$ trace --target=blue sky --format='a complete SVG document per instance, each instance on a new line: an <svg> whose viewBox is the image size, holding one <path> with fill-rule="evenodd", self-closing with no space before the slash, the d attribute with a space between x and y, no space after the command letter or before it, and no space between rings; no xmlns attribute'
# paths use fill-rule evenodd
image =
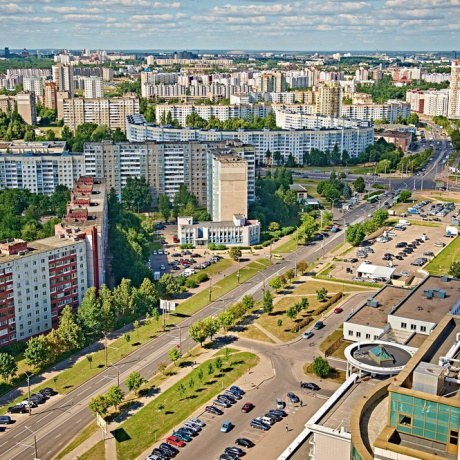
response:
<svg viewBox="0 0 460 460"><path fill-rule="evenodd" d="M449 50L460 49L460 0L300 0L296 1L278 0L182 0L176 1L124 0L0 0L0 47L20 48L161 49L232 49L331 50Z"/></svg>

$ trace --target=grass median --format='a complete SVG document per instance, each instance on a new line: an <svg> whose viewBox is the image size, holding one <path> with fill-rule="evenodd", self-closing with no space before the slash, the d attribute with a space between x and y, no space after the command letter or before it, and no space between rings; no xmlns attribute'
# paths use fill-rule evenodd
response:
<svg viewBox="0 0 460 460"><path fill-rule="evenodd" d="M296 240L296 235L294 234L289 240L278 247L274 250L271 252L275 254L288 253L292 252L297 249L298 245L297 241Z"/></svg>
<svg viewBox="0 0 460 460"><path fill-rule="evenodd" d="M177 426L184 420L190 416L201 406L214 397L224 388L229 386L245 373L255 366L260 361L257 356L248 352L233 354L220 370L216 370L215 365L216 359L208 361L200 365L189 374L159 396L126 421L113 433L117 440L117 460L129 460L134 459ZM213 368L210 373L209 363L213 363Z"/></svg>
<svg viewBox="0 0 460 460"><path fill-rule="evenodd" d="M429 262L430 263L423 268L426 270L432 275L447 275L450 267L453 261L458 260L458 256L460 252L460 237L456 237L453 241L446 246L441 252Z"/></svg>

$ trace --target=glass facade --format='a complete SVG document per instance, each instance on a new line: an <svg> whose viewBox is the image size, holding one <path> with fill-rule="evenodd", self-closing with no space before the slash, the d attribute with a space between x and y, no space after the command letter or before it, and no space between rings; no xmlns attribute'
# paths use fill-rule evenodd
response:
<svg viewBox="0 0 460 460"><path fill-rule="evenodd" d="M356 448L352 444L351 453L351 459L354 460L362 460L362 458L359 454Z"/></svg>
<svg viewBox="0 0 460 460"><path fill-rule="evenodd" d="M391 400L390 425L396 428L402 433L406 433L445 444L449 442L449 436L453 436L451 430L455 433L458 433L460 426L460 408L415 397L390 392Z"/></svg>

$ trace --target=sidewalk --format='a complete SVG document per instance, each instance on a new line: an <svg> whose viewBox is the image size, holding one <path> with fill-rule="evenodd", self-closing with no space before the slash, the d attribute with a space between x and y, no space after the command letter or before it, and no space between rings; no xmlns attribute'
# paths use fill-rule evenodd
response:
<svg viewBox="0 0 460 460"><path fill-rule="evenodd" d="M191 368L176 368L177 373L169 377L157 390L144 397L138 399L134 409L131 409L119 415L115 421L110 423L105 441L105 458L109 460L116 460L117 456L116 451L116 439L111 433L120 427L125 420L134 415L141 409L151 402L159 395L163 393L188 374ZM241 378L245 381L239 385L247 391L257 387L262 382L274 376L271 364L270 359L261 354L259 364L246 375ZM100 430L99 430L68 454L61 460L73 460L77 459L91 448L103 438ZM211 349L203 352L196 360L196 366L210 359L219 350ZM145 459L150 453L153 448L149 448L148 452L143 454L138 458ZM252 351L244 347L238 346L238 351Z"/></svg>

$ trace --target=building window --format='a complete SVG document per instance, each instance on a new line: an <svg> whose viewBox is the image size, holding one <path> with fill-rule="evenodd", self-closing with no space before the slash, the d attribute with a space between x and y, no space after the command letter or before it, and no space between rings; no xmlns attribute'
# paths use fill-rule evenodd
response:
<svg viewBox="0 0 460 460"><path fill-rule="evenodd" d="M369 333L366 333L366 339L370 339L370 337L371 337Z"/></svg>
<svg viewBox="0 0 460 460"><path fill-rule="evenodd" d="M358 338L361 337L361 332L357 332L356 334L356 338L357 336Z"/></svg>
<svg viewBox="0 0 460 460"><path fill-rule="evenodd" d="M412 417L404 414L399 414L399 424L404 426L411 427L412 425Z"/></svg>
<svg viewBox="0 0 460 460"><path fill-rule="evenodd" d="M415 324L411 324L411 330L416 330L416 325Z"/></svg>
<svg viewBox="0 0 460 460"><path fill-rule="evenodd" d="M353 336L353 331L351 330L349 330L348 333L349 336Z"/></svg>
<svg viewBox="0 0 460 460"><path fill-rule="evenodd" d="M449 444L457 446L458 445L459 431L457 430L450 430L449 437Z"/></svg>
<svg viewBox="0 0 460 460"><path fill-rule="evenodd" d="M426 332L426 326L421 326L420 329L421 332Z"/></svg>
<svg viewBox="0 0 460 460"><path fill-rule="evenodd" d="M407 323L402 322L401 324L401 328L404 329L408 328L407 327Z"/></svg>

